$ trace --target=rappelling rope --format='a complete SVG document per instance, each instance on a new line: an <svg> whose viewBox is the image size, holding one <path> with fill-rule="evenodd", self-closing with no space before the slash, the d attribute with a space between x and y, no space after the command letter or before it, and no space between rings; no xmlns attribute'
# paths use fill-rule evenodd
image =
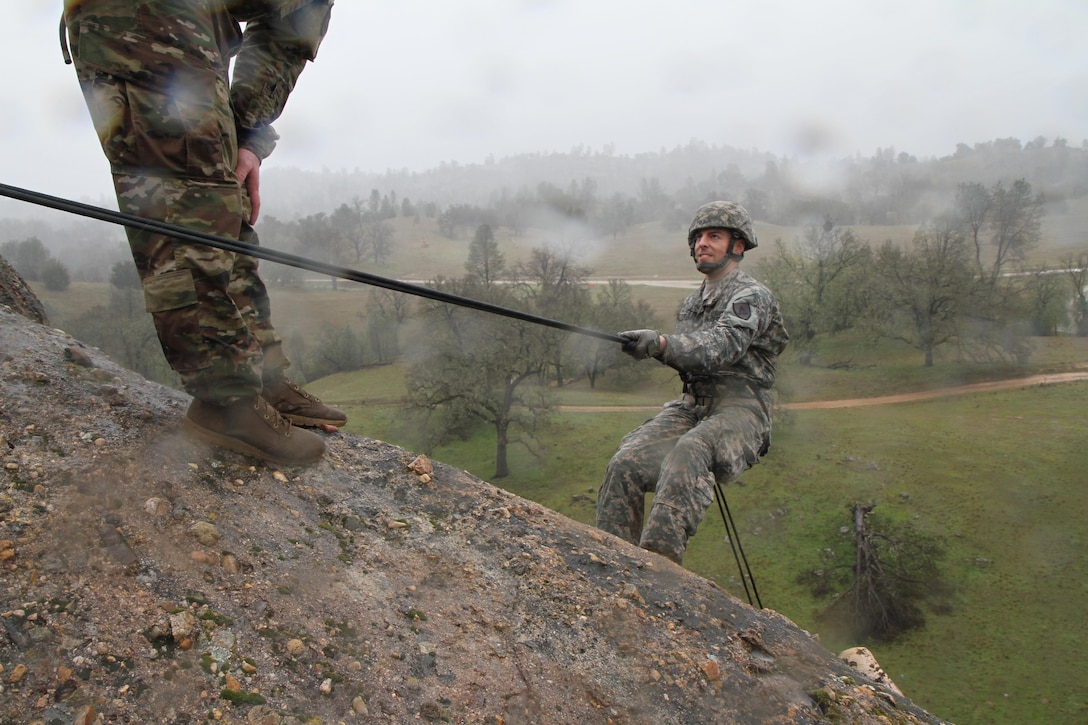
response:
<svg viewBox="0 0 1088 725"><path fill-rule="evenodd" d="M427 287L380 276L211 234L188 229L165 222L85 204L0 183L0 195L53 209L120 225L154 232L191 242L205 245L338 278L370 285L459 306L621 344L627 341L616 335L570 324L498 305L463 297Z"/></svg>

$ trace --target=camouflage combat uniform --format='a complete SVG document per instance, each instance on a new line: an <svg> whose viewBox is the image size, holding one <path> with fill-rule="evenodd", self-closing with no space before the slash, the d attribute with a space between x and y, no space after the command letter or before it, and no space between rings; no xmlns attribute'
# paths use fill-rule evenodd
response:
<svg viewBox="0 0 1088 725"><path fill-rule="evenodd" d="M327 27L332 0L67 0L64 17L71 57L103 149L110 163L120 211L255 244L258 236L249 224L250 200L234 174L240 147L264 159L272 152L278 137L270 124L279 116L305 64L314 58ZM194 398L216 402L253 396L262 389L262 377L273 380L289 364L271 320L268 296L254 258L126 227L132 255L142 279L146 308L152 315L166 357ZM229 77L229 61L236 55L233 83Z"/></svg>
<svg viewBox="0 0 1088 725"><path fill-rule="evenodd" d="M609 464L598 497L596 524L601 529L682 563L688 538L694 534L713 498L715 482L734 480L758 461L770 443L772 394L777 358L788 340L777 301L766 287L738 268L715 284L706 282L683 302L678 314L675 334L664 335L667 345L657 358L679 372L685 386L681 397L664 405L661 412L624 437ZM644 529L643 522L645 493L656 494Z"/></svg>

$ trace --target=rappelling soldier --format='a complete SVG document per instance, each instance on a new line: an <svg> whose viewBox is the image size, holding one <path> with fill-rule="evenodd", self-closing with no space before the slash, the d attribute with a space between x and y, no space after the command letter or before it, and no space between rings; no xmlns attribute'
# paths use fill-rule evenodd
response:
<svg viewBox="0 0 1088 725"><path fill-rule="evenodd" d="M747 251L758 246L751 219L744 207L729 201L714 201L698 209L688 232L688 250L703 278L701 286L684 301L678 312L675 333L663 335L655 330L637 330L618 333L625 341L622 350L636 359L654 358L678 371L683 386L681 396L663 406L661 412L624 437L608 465L597 501L596 526L682 564L689 537L694 535L714 497L715 483L733 481L765 455L770 445L772 397L777 358L789 341L778 303L769 289L738 268ZM649 515L644 518L645 493L654 493Z"/></svg>

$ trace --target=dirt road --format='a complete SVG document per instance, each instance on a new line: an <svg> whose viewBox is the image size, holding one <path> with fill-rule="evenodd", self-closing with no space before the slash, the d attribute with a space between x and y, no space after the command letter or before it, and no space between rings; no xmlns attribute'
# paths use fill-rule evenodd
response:
<svg viewBox="0 0 1088 725"><path fill-rule="evenodd" d="M830 409L882 405L923 400L953 395L1050 385L1088 380L1088 371L1037 375L1021 378L987 382L895 395L828 401L813 401L797 403L787 403L782 407L793 410Z"/></svg>
<svg viewBox="0 0 1088 725"><path fill-rule="evenodd" d="M807 410L860 407L911 402L941 397L999 390L1004 390L1084 381L1088 381L1088 372L1068 372L1036 375L1027 377L987 382L894 395L825 401L810 401L794 403L786 403L781 406L789 410ZM648 405L644 406L559 406L559 411L582 412L639 411L655 411L660 409L661 405Z"/></svg>

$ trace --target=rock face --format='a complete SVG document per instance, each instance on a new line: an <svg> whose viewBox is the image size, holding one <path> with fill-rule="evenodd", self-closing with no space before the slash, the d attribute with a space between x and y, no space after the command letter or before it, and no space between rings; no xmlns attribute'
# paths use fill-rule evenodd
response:
<svg viewBox="0 0 1088 725"><path fill-rule="evenodd" d="M347 433L329 437L327 458L308 468L280 469L187 441L178 431L188 398L123 370L95 350L0 306L0 722L243 723L437 722L498 724L897 723L941 722L893 690L865 678L773 610L757 611L709 582L665 560L436 462L427 473L416 453Z"/></svg>
<svg viewBox="0 0 1088 725"><path fill-rule="evenodd" d="M36 322L47 324L47 318L45 310L39 299L15 270L4 258L0 256L0 305L5 305Z"/></svg>

